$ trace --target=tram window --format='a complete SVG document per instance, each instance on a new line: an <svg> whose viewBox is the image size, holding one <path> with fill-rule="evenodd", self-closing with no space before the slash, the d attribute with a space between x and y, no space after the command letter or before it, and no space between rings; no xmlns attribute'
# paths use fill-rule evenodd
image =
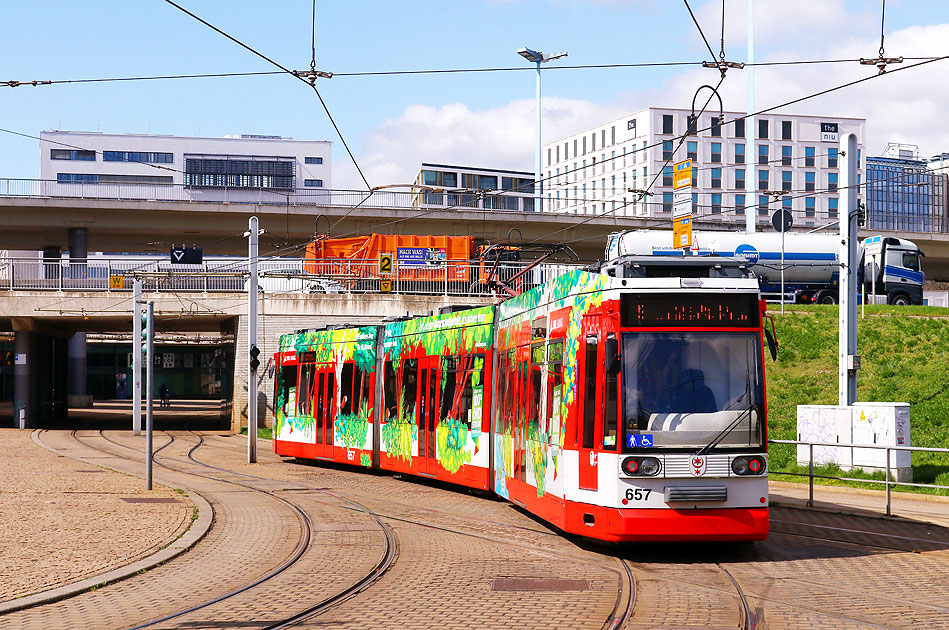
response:
<svg viewBox="0 0 949 630"><path fill-rule="evenodd" d="M340 415L348 415L353 413L353 404L354 364L351 362L345 362L342 367L340 379L340 390L339 394L340 402Z"/></svg>
<svg viewBox="0 0 949 630"><path fill-rule="evenodd" d="M364 403L368 411L368 402L370 394L369 383L369 373L357 365L354 368L354 390L353 395L354 413L358 414L362 414Z"/></svg>
<svg viewBox="0 0 949 630"><path fill-rule="evenodd" d="M543 374L542 370L544 365L544 351L543 344L539 344L532 349L532 358L530 378L530 385L531 389L528 416L528 436L533 436L534 439L541 439L540 414L541 416L541 386ZM546 427L544 431L546 434Z"/></svg>
<svg viewBox="0 0 949 630"><path fill-rule="evenodd" d="M531 415L532 405L530 398L531 393L529 375L529 362L525 360L520 362L518 367L519 377L520 397L518 411L518 425L522 431L525 429Z"/></svg>
<svg viewBox="0 0 949 630"><path fill-rule="evenodd" d="M484 390L484 358L480 356L475 356L469 374L465 381L465 385L462 397L462 408L468 411L469 420L467 424L470 430L472 423L482 423L484 414L483 398ZM482 430L487 429L483 425Z"/></svg>
<svg viewBox="0 0 949 630"><path fill-rule="evenodd" d="M503 433L511 433L513 429L513 420L515 416L516 408L516 392L515 351L512 350L507 353L507 359L505 367L505 402L502 414L504 419Z"/></svg>
<svg viewBox="0 0 949 630"><path fill-rule="evenodd" d="M459 375L459 359L455 357L441 357L441 371L440 412L439 416L440 420L445 421L454 414L461 415L460 410L453 408L455 401L455 393L457 388ZM461 420L462 418L455 417L456 420Z"/></svg>
<svg viewBox="0 0 949 630"><path fill-rule="evenodd" d="M297 378L297 366L285 366L281 368L279 377L278 386L282 395L282 408L281 410L284 415L289 415L295 412L296 404Z"/></svg>
<svg viewBox="0 0 949 630"><path fill-rule="evenodd" d="M604 363L605 379L605 384L603 440L602 446L606 449L615 450L617 445L618 421L618 387L619 361L609 361L608 357L608 363ZM617 348L614 334L608 333L606 348ZM615 364L616 369L609 369Z"/></svg>
<svg viewBox="0 0 949 630"><path fill-rule="evenodd" d="M405 359L402 364L401 401L401 414L403 418L411 419L415 418L417 395L417 387L418 365L417 359Z"/></svg>
<svg viewBox="0 0 949 630"><path fill-rule="evenodd" d="M559 445L561 426L561 412L563 381L562 365L563 341L549 344L547 354L547 367L548 375L546 416L549 444L554 445Z"/></svg>
<svg viewBox="0 0 949 630"><path fill-rule="evenodd" d="M385 421L393 421L397 416L397 383L395 371L391 360L384 361L383 372L383 394L385 409Z"/></svg>
<svg viewBox="0 0 949 630"><path fill-rule="evenodd" d="M596 411L596 382L598 337L594 335L586 336L584 364L584 402L582 436L582 447L591 450L594 446Z"/></svg>
<svg viewBox="0 0 949 630"><path fill-rule="evenodd" d="M306 416L312 415L312 404L315 393L315 374L316 368L315 364L305 364L301 366L299 377L299 383L297 389L297 406L296 404L297 415Z"/></svg>

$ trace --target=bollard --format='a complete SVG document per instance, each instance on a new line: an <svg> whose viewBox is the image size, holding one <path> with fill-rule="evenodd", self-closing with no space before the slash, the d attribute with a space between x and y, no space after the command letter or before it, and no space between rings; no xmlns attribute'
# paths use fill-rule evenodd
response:
<svg viewBox="0 0 949 630"><path fill-rule="evenodd" d="M814 496L813 473L813 443L809 443L809 498L807 503L808 507L813 507L814 503L813 494Z"/></svg>
<svg viewBox="0 0 949 630"><path fill-rule="evenodd" d="M890 467L890 454L891 450L888 446L886 449L886 515L891 517L891 500Z"/></svg>

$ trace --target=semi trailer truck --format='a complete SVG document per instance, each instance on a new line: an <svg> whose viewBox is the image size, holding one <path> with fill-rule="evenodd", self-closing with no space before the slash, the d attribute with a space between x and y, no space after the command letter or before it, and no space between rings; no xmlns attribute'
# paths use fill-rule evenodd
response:
<svg viewBox="0 0 949 630"><path fill-rule="evenodd" d="M605 255L607 261L614 261L627 256L714 256L745 259L758 279L763 297L780 299L782 258L781 234L777 232L742 233L738 232L693 232L691 249L672 248L673 238L671 231L639 230L614 233L608 237ZM884 295L886 303L896 305L921 304L925 278L921 263L922 253L913 241L890 237L874 236L859 241L857 254L858 264L857 279L871 301L880 301ZM840 240L838 235L788 232L784 234L784 291L786 300L801 303L837 304L839 300ZM870 298L875 292L876 300Z"/></svg>

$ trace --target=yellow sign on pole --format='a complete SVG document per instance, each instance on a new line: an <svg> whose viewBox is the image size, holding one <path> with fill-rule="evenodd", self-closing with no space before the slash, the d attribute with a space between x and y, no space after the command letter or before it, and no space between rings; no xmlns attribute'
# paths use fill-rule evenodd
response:
<svg viewBox="0 0 949 630"><path fill-rule="evenodd" d="M692 183L692 167L691 160L686 160L673 165L673 189L678 190L691 187Z"/></svg>
<svg viewBox="0 0 949 630"><path fill-rule="evenodd" d="M110 275L110 289L124 289L124 276L120 275Z"/></svg>
<svg viewBox="0 0 949 630"><path fill-rule="evenodd" d="M380 281L380 292L385 293L390 293L392 290L392 281L389 279L384 279Z"/></svg>
<svg viewBox="0 0 949 630"><path fill-rule="evenodd" d="M691 216L682 217L674 219L673 228L674 248L691 248L692 233Z"/></svg>
<svg viewBox="0 0 949 630"><path fill-rule="evenodd" d="M380 275L391 275L393 272L393 257L392 253L379 253L379 271Z"/></svg>

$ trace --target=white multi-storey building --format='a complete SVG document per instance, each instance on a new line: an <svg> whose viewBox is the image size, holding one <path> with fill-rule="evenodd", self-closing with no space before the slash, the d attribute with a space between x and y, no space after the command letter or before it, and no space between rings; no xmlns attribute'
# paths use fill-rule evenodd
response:
<svg viewBox="0 0 949 630"><path fill-rule="evenodd" d="M301 195L330 188L332 143L328 141L301 141L276 136L244 135L219 138L61 131L43 131L41 135L41 178L57 188L58 194L69 194L70 189L99 185L123 186L132 198L138 188L147 195L144 185L173 186L181 190L183 198L216 200L224 192L229 200L240 200L242 194L255 201L264 190L280 196L289 193Z"/></svg>
<svg viewBox="0 0 949 630"><path fill-rule="evenodd" d="M415 181L417 191L413 195L413 207L426 207L445 206L463 209L478 209L524 211L533 211L534 201L534 173L522 171L422 163Z"/></svg>
<svg viewBox="0 0 949 630"><path fill-rule="evenodd" d="M693 123L689 109L649 108L545 145L543 155L544 168L543 197L544 211L643 217L671 217L673 203L672 164L689 158L693 161L693 216L699 220L715 220L745 224L745 208L757 206L757 222L768 222L772 212L781 206L792 211L795 226L822 225L836 220L839 209L838 185L842 161L838 156L839 137L854 132L858 140L858 182L863 180L863 160L866 120L842 117L771 114L756 116L754 141L750 140L743 112L724 112L725 125L716 123L720 112L706 113ZM629 189L647 191L653 194L643 197ZM748 192L750 177L753 190Z"/></svg>

